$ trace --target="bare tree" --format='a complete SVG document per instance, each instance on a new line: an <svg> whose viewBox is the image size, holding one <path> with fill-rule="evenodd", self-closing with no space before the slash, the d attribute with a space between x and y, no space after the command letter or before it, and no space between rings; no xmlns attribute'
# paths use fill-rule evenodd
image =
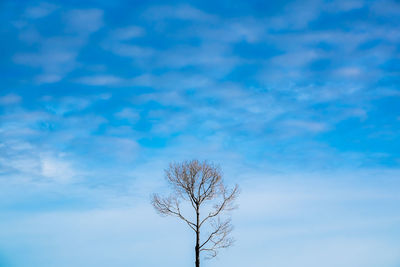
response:
<svg viewBox="0 0 400 267"><path fill-rule="evenodd" d="M169 197L161 197L155 193L152 198L152 204L158 213L165 216L169 215L178 217L182 220L194 231L196 236L195 251L195 266L200 267L200 253L204 250L210 259L216 256L219 248L227 248L233 244L233 239L228 236L232 230L231 219L225 212L236 208L233 203L239 193L238 186L229 189L223 184L222 173L219 167L211 163L194 160L180 163L171 163L165 171L167 182L171 185L173 192ZM181 205L183 201L187 203L192 213L190 218L184 215ZM201 229L205 229L205 234L200 235Z"/></svg>

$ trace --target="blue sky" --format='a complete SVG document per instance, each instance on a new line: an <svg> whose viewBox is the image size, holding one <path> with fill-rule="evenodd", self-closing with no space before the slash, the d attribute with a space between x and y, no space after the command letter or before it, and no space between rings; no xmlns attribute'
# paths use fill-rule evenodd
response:
<svg viewBox="0 0 400 267"><path fill-rule="evenodd" d="M0 266L170 266L190 266L193 262L194 250L193 237L186 225L174 219L158 217L148 202L151 192L166 190L162 172L169 162L195 158L210 160L220 164L228 184L238 183L243 191L238 201L240 208L233 214L236 245L220 254L216 260L204 262L204 266L261 266L284 267L294 266L393 267L400 265L400 138L400 2L395 0L369 1L172 1L5 1L0 2L0 76Z"/></svg>

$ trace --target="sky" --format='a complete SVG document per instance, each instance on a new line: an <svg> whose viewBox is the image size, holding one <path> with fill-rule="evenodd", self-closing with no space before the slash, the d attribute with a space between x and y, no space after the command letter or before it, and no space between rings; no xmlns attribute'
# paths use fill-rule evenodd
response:
<svg viewBox="0 0 400 267"><path fill-rule="evenodd" d="M177 219L159 217L149 203L152 192L168 192L163 172L170 162L194 159L207 160L220 165L227 185L239 184L241 191L233 217L235 245L221 252L216 259L201 262L204 267L226 266L315 267L399 267L400 263L400 90L400 2L395 0L369 1L360 0L250 1L100 1L20 1L2 0L0 4L0 224L0 267L171 266L181 267L194 265L194 237L187 225Z"/></svg>

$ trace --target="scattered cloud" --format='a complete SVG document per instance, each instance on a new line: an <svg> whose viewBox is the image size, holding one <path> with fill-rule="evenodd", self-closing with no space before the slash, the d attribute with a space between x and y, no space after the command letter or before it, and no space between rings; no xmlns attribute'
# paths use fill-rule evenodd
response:
<svg viewBox="0 0 400 267"><path fill-rule="evenodd" d="M43 42L43 46L40 53L18 53L13 58L15 63L25 65L32 67L37 67L42 69L44 73L35 77L36 82L40 84L43 83L54 83L60 81L66 74L74 69L77 65L76 59L77 55L76 48L80 45L74 41L68 43L69 40L57 39L51 39Z"/></svg>
<svg viewBox="0 0 400 267"><path fill-rule="evenodd" d="M37 19L42 18L47 16L53 12L59 7L56 5L44 2L43 2L36 6L28 7L25 11L25 16L28 18L33 19Z"/></svg>
<svg viewBox="0 0 400 267"><path fill-rule="evenodd" d="M313 1L307 1L307 3L305 6L304 3L295 1L288 3L283 14L271 18L270 20L269 27L276 30L283 30L287 29L296 30L303 29L307 27L311 21L315 20L319 15L321 11L321 2L312 0Z"/></svg>
<svg viewBox="0 0 400 267"><path fill-rule="evenodd" d="M118 85L124 83L124 79L120 78L116 76L110 75L95 75L97 76L92 76L82 77L76 80L76 82L87 85L96 86L111 86Z"/></svg>
<svg viewBox="0 0 400 267"><path fill-rule="evenodd" d="M341 0L337 1L333 1L325 5L325 10L329 12L345 11L351 11L351 10L363 8L365 5L364 1L360 0L340 1Z"/></svg>
<svg viewBox="0 0 400 267"><path fill-rule="evenodd" d="M354 67L344 67L346 68L342 68L338 70L337 69L337 73L342 76L349 77L356 77L361 75L362 74L362 70L360 68Z"/></svg>
<svg viewBox="0 0 400 267"><path fill-rule="evenodd" d="M309 121L297 120L287 120L282 123L285 127L286 128L282 131L284 132L288 131L301 132L307 132L318 133L326 131L330 128L325 123Z"/></svg>
<svg viewBox="0 0 400 267"><path fill-rule="evenodd" d="M139 37L143 36L145 34L145 30L143 28L136 26L130 26L128 27L120 28L113 31L112 34L113 38L117 40L124 41Z"/></svg>
<svg viewBox="0 0 400 267"><path fill-rule="evenodd" d="M73 168L70 163L61 156L56 157L47 155L43 156L41 156L41 172L42 176L54 180L52 181L61 182L68 182L72 180L76 174Z"/></svg>
<svg viewBox="0 0 400 267"><path fill-rule="evenodd" d="M387 17L392 18L392 16L398 14L398 13L400 10L400 4L397 2L399 1L391 0L385 0L380 3L379 4L374 2L372 3L371 7L371 11L378 14L378 15Z"/></svg>
<svg viewBox="0 0 400 267"><path fill-rule="evenodd" d="M90 34L100 29L103 24L102 18L103 11L96 9L73 10L66 13L65 18L65 28L72 34L68 36L53 36L45 37L37 34L25 36L21 39L31 43L33 39L38 43L38 51L34 52L18 52L13 57L13 61L17 64L19 64L42 69L42 73L36 76L35 80L38 84L49 83L55 83L60 81L70 72L79 66L77 59L80 50L86 43Z"/></svg>
<svg viewBox="0 0 400 267"><path fill-rule="evenodd" d="M8 105L19 104L21 101L21 97L18 95L10 93L10 94L5 95L0 97L0 105Z"/></svg>
<svg viewBox="0 0 400 267"><path fill-rule="evenodd" d="M130 123L134 123L138 121L140 118L140 114L139 116L138 112L133 109L129 108L125 108L120 111L116 113L115 114L116 117L120 119L124 119L129 121Z"/></svg>
<svg viewBox="0 0 400 267"><path fill-rule="evenodd" d="M176 19L179 20L202 21L211 21L215 19L215 17L189 5L185 5L171 6L165 5L163 6L154 6L149 8L144 14L147 19L154 20Z"/></svg>
<svg viewBox="0 0 400 267"><path fill-rule="evenodd" d="M88 107L100 97L90 97L85 98L73 97L64 97L60 99L54 99L54 98L50 96L46 96L42 98L43 103L46 110L52 113L60 115L64 115L71 112L78 112L83 110Z"/></svg>
<svg viewBox="0 0 400 267"><path fill-rule="evenodd" d="M75 9L77 10L72 10L68 12L65 16L66 28L67 30L75 33L84 34L89 34L98 31L103 25L103 11L99 9Z"/></svg>
<svg viewBox="0 0 400 267"><path fill-rule="evenodd" d="M153 55L154 53L153 49L145 47L143 47L135 45L123 44L119 43L115 43L107 45L109 44L104 45L104 48L111 51L117 55L121 56L128 57L135 59L138 59L147 58Z"/></svg>

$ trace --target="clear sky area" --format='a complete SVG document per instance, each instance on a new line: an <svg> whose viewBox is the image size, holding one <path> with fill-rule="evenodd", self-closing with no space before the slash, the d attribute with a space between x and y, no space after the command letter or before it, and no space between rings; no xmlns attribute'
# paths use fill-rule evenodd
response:
<svg viewBox="0 0 400 267"><path fill-rule="evenodd" d="M136 1L120 0L20 1L2 0L0 7L0 267L123 267L194 266L194 236L186 224L175 218L159 217L149 202L152 192L167 192L164 171L170 162L195 159L208 160L221 166L226 184L240 186L239 209L232 212L235 246L221 251L216 259L201 262L207 267L400 267L400 2L396 0L368 1L360 0L250 1Z"/></svg>

